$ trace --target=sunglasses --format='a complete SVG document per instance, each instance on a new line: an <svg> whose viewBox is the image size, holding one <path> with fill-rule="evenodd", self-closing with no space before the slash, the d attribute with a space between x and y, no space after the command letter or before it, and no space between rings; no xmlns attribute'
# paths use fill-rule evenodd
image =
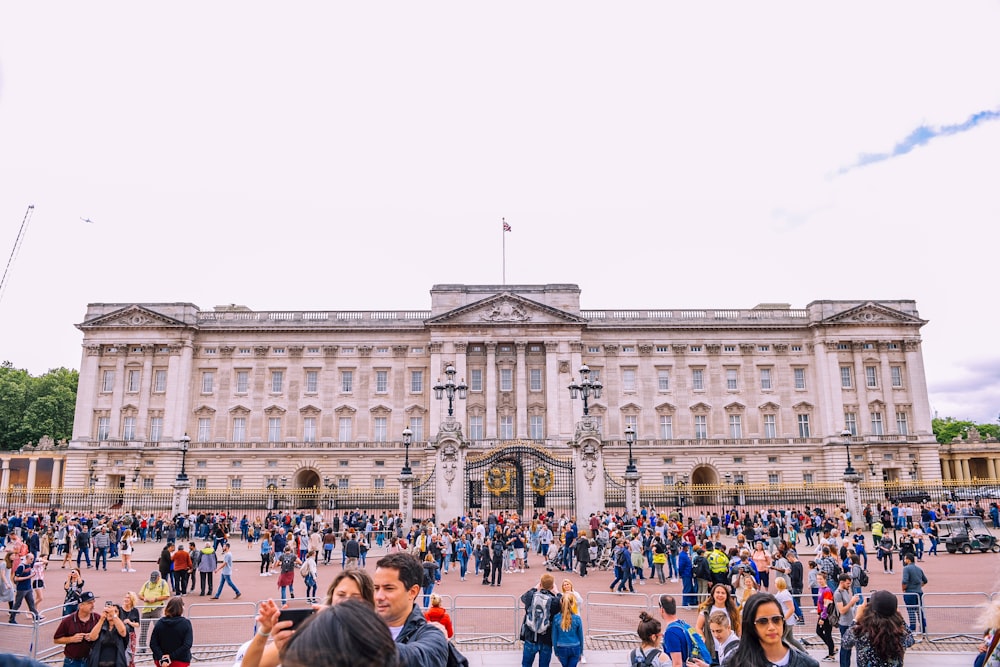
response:
<svg viewBox="0 0 1000 667"><path fill-rule="evenodd" d="M779 614L774 616L756 618L754 622L756 626L762 628L770 625L781 626L785 618Z"/></svg>

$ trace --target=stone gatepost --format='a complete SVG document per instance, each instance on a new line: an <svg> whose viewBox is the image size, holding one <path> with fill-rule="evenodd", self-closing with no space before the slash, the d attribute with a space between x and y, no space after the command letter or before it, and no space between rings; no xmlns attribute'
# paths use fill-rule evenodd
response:
<svg viewBox="0 0 1000 667"><path fill-rule="evenodd" d="M180 514L188 514L189 510L189 498L191 485L189 479L178 479L172 484L173 492L173 516Z"/></svg>
<svg viewBox="0 0 1000 667"><path fill-rule="evenodd" d="M592 513L597 515L605 509L605 483L602 440L597 425L597 420L588 416L578 422L574 440L569 443L574 451L574 488L577 520L585 523Z"/></svg>
<svg viewBox="0 0 1000 667"><path fill-rule="evenodd" d="M860 495L860 484L863 478L861 474L845 474L844 478L847 510L850 512L852 519L852 526L863 525L863 507Z"/></svg>
<svg viewBox="0 0 1000 667"><path fill-rule="evenodd" d="M435 522L441 523L464 514L465 464L465 453L468 443L462 436L461 425L456 419L446 419L441 425L435 441L429 443L429 448L436 450L435 481L436 496L435 511Z"/></svg>
<svg viewBox="0 0 1000 667"><path fill-rule="evenodd" d="M410 471L409 473L403 472L398 478L400 485L399 512L402 518L403 534L406 535L413 523L413 487L417 478Z"/></svg>
<svg viewBox="0 0 1000 667"><path fill-rule="evenodd" d="M640 475L638 471L626 471L624 476L626 485L625 495L626 513L631 516L640 510L640 496L639 487Z"/></svg>

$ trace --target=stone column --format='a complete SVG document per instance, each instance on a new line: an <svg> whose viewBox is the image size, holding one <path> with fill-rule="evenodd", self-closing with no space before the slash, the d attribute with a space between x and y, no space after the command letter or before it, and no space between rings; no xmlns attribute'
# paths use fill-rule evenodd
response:
<svg viewBox="0 0 1000 667"><path fill-rule="evenodd" d="M173 491L173 511L174 515L179 514L188 514L189 510L190 482L188 479L176 479L172 485Z"/></svg>
<svg viewBox="0 0 1000 667"><path fill-rule="evenodd" d="M516 414L515 421L515 435L519 438L529 438L528 428L527 401L528 392L529 374L526 364L526 342L515 342L516 356L515 376L517 381L515 387Z"/></svg>
<svg viewBox="0 0 1000 667"><path fill-rule="evenodd" d="M406 535L413 523L413 487L417 479L410 471L409 473L401 473L398 478L400 485L399 512L402 518L403 526L403 534Z"/></svg>
<svg viewBox="0 0 1000 667"><path fill-rule="evenodd" d="M6 493L9 489L10 485L10 461L8 457L4 459L0 459L0 489Z"/></svg>
<svg viewBox="0 0 1000 667"><path fill-rule="evenodd" d="M968 457L964 457L960 459L961 471L959 477L962 481L967 481L971 480L971 476Z"/></svg>
<svg viewBox="0 0 1000 667"><path fill-rule="evenodd" d="M37 471L37 458L33 457L29 459L27 481L26 488L28 505L33 502L33 493L35 486Z"/></svg>
<svg viewBox="0 0 1000 667"><path fill-rule="evenodd" d="M78 385L81 389L78 393L78 398L74 413L73 432L73 440L89 440L93 437L94 423L94 407L100 380L98 376L100 355L100 345L86 345L83 354ZM90 388L85 391L81 388Z"/></svg>
<svg viewBox="0 0 1000 667"><path fill-rule="evenodd" d="M487 355L486 364L486 375L484 389L486 400L485 429L485 439L494 439L498 437L497 399L498 393L496 358L496 342L486 342Z"/></svg>
<svg viewBox="0 0 1000 667"><path fill-rule="evenodd" d="M851 475L845 474L843 478L845 483L846 501L847 507L851 515L853 522L857 522L863 515L863 506L860 495L860 484L863 476L856 474Z"/></svg>
<svg viewBox="0 0 1000 667"><path fill-rule="evenodd" d="M560 408L560 391L558 353L558 343L554 341L545 341L545 366L544 381L546 412L545 434L547 439L555 439L566 435L560 427L560 416L563 411ZM568 393L564 388L562 393Z"/></svg>
<svg viewBox="0 0 1000 667"><path fill-rule="evenodd" d="M986 457L988 475L991 480L996 480L997 476L996 459L990 457Z"/></svg>
<svg viewBox="0 0 1000 667"><path fill-rule="evenodd" d="M54 493L63 487L61 476L62 478L62 467L63 459L57 457L53 457L53 465L51 477L50 488Z"/></svg>
<svg viewBox="0 0 1000 667"><path fill-rule="evenodd" d="M952 476L950 460L946 458L942 458L940 461L942 476L943 481L948 481L952 479Z"/></svg>
<svg viewBox="0 0 1000 667"><path fill-rule="evenodd" d="M443 382L442 373L444 367L441 360L442 343L435 341L428 344L428 350L430 353L430 361L428 383L428 388L433 392L432 387ZM430 435L438 432L443 419L444 410L442 404L444 404L444 399L436 401L431 393L431 403L438 403L437 409L431 409L429 412L429 422L426 426L428 439L430 439ZM456 370L460 370L456 364Z"/></svg>
<svg viewBox="0 0 1000 667"><path fill-rule="evenodd" d="M640 475L638 471L634 472L626 471L624 475L626 484L626 494L625 498L626 508L626 514L631 515L640 509L640 494L639 489Z"/></svg>
<svg viewBox="0 0 1000 667"><path fill-rule="evenodd" d="M464 464L466 444L462 436L460 423L454 422L444 422L432 446L436 451L436 476L435 481L436 489L435 518L438 523L447 521L464 513L464 488L465 484L464 471Z"/></svg>
<svg viewBox="0 0 1000 667"><path fill-rule="evenodd" d="M603 455L599 432L593 427L594 421L579 422L575 439L570 443L574 450L575 493L577 517L583 519L589 517L591 513L599 514L605 510L605 484Z"/></svg>

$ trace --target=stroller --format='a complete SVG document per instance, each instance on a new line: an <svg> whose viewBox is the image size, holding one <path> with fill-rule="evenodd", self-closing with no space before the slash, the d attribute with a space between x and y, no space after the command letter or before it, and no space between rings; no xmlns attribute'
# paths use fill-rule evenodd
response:
<svg viewBox="0 0 1000 667"><path fill-rule="evenodd" d="M564 551L566 547L561 545L560 548L556 550L550 550L549 555L545 563L545 568L547 572L558 571L565 571L563 564Z"/></svg>
<svg viewBox="0 0 1000 667"><path fill-rule="evenodd" d="M591 567L596 567L598 570L605 571L613 568L612 551L611 547L606 544L599 547L591 547Z"/></svg>

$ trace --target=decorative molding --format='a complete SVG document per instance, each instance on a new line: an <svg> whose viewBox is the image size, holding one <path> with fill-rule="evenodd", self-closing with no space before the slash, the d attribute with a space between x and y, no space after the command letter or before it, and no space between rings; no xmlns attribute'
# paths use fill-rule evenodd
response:
<svg viewBox="0 0 1000 667"><path fill-rule="evenodd" d="M532 319L523 304L507 298L504 298L489 305L480 312L479 320L495 323L502 322L526 322Z"/></svg>
<svg viewBox="0 0 1000 667"><path fill-rule="evenodd" d="M304 346L298 345L291 345L286 348L290 357L294 358L298 358L302 357L304 350Z"/></svg>
<svg viewBox="0 0 1000 667"><path fill-rule="evenodd" d="M674 343L670 345L673 353L679 355L683 355L688 351L689 345L685 343Z"/></svg>
<svg viewBox="0 0 1000 667"><path fill-rule="evenodd" d="M409 349L409 345L393 345L392 348L393 356L396 358L400 358L405 357Z"/></svg>
<svg viewBox="0 0 1000 667"><path fill-rule="evenodd" d="M330 358L336 357L339 349L339 345L326 345L322 347L325 357Z"/></svg>
<svg viewBox="0 0 1000 667"><path fill-rule="evenodd" d="M270 350L270 346L264 345L253 346L255 357L260 358L266 357Z"/></svg>
<svg viewBox="0 0 1000 667"><path fill-rule="evenodd" d="M558 373L572 373L569 360L558 360Z"/></svg>
<svg viewBox="0 0 1000 667"><path fill-rule="evenodd" d="M637 348L640 355L645 356L651 355L654 349L654 345L643 343L638 345Z"/></svg>
<svg viewBox="0 0 1000 667"><path fill-rule="evenodd" d="M721 344L710 343L705 345L705 349L708 354L716 355L721 352Z"/></svg>
<svg viewBox="0 0 1000 667"><path fill-rule="evenodd" d="M370 357L371 353L373 349L373 346L367 345L358 345L357 349L359 356L365 358Z"/></svg>
<svg viewBox="0 0 1000 667"><path fill-rule="evenodd" d="M757 348L757 344L753 343L740 343L739 347L742 354L754 354Z"/></svg>
<svg viewBox="0 0 1000 667"><path fill-rule="evenodd" d="M617 356L619 352L621 345L614 343L605 343L603 346L604 351L607 356Z"/></svg>
<svg viewBox="0 0 1000 667"><path fill-rule="evenodd" d="M427 348L430 354L437 354L441 353L443 345L440 341L433 341L427 344Z"/></svg>

